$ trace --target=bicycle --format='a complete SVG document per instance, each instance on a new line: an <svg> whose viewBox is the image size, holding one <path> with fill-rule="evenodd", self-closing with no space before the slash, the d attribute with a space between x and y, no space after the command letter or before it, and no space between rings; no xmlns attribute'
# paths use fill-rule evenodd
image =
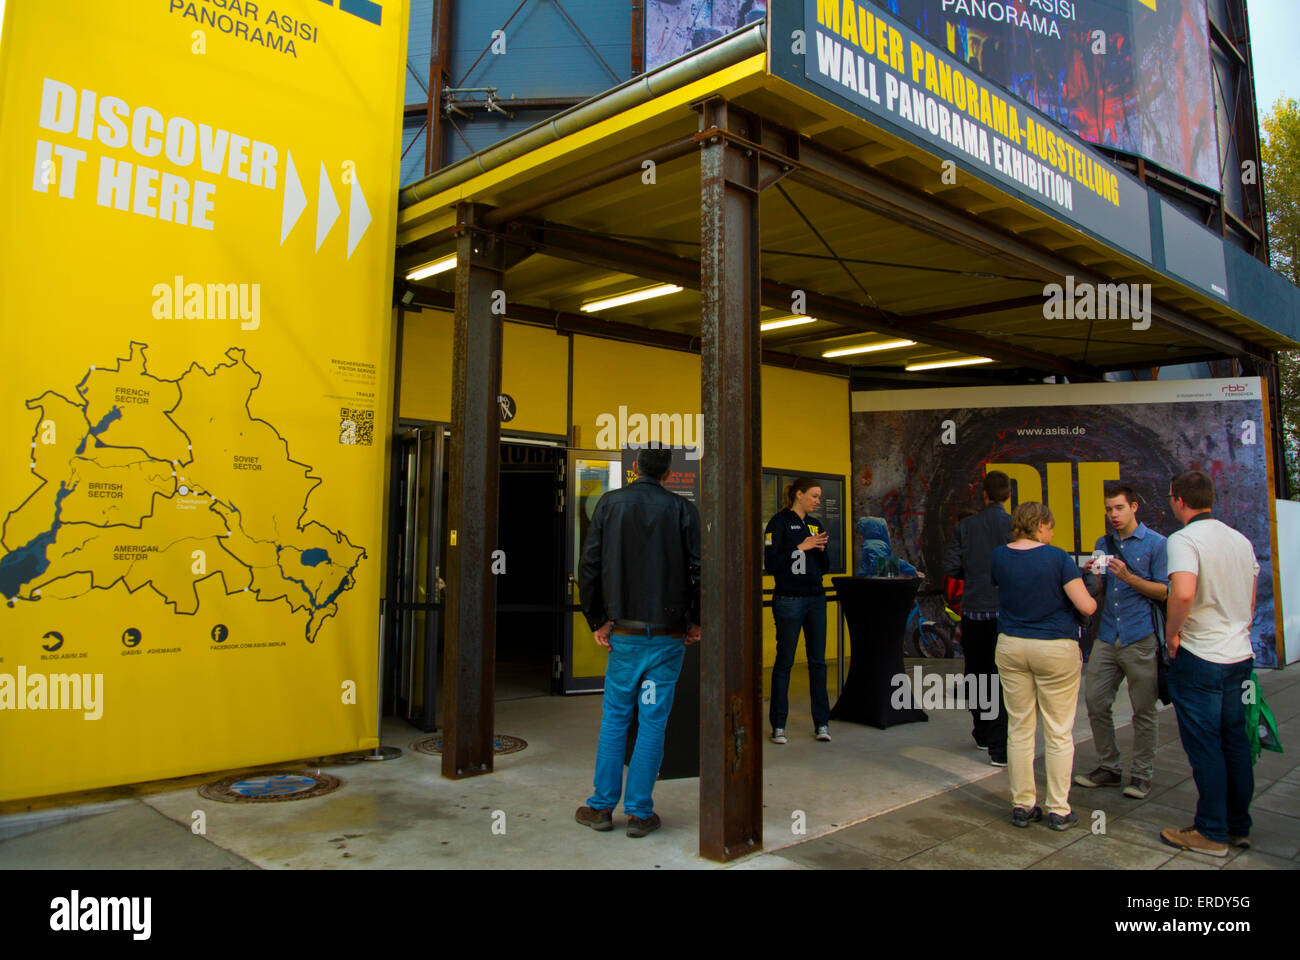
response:
<svg viewBox="0 0 1300 960"><path fill-rule="evenodd" d="M944 597L941 590L926 590L919 593L904 628L904 656L926 658L951 658L955 656L959 633L960 616L944 603L942 619L930 620L925 617L921 609L920 601L922 597Z"/></svg>

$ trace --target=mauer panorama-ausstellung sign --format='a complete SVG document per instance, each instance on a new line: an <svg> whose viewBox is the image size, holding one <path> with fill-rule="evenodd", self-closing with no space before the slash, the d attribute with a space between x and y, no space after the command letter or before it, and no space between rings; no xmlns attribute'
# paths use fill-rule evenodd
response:
<svg viewBox="0 0 1300 960"><path fill-rule="evenodd" d="M773 71L862 117L929 147L986 180L1011 191L1063 220L1077 224L1116 247L1151 263L1152 243L1148 197L1143 187L1124 171L1100 157L1094 149L1034 109L983 78L875 6L836 0L802 0L802 20L796 12L799 0L771 3ZM803 31L802 48L798 45L795 31ZM795 50L794 62L780 50Z"/></svg>

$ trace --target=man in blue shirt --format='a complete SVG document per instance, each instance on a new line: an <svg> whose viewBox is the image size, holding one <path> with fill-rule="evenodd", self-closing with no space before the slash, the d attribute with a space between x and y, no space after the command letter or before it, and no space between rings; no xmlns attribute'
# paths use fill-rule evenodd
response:
<svg viewBox="0 0 1300 960"><path fill-rule="evenodd" d="M1104 502L1111 533L1096 540L1096 550L1110 557L1103 575L1104 591L1099 632L1086 669L1086 703L1100 765L1090 773L1076 775L1073 782L1084 787L1118 786L1123 782L1121 760L1111 712L1120 681L1127 678L1132 707L1134 744L1125 796L1142 800L1149 794L1156 752L1157 648L1153 603L1166 600L1168 593L1166 538L1137 521L1138 502L1131 487L1110 481L1104 487Z"/></svg>

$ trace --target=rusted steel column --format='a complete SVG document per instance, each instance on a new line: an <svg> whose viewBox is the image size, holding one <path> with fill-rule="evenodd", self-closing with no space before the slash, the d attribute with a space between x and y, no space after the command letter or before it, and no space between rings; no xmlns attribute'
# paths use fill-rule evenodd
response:
<svg viewBox="0 0 1300 960"><path fill-rule="evenodd" d="M483 208L465 203L459 209L455 293L446 579L442 774L455 779L493 770L494 684L496 609L495 577L491 574L491 553L497 546L500 424L497 399L500 392L503 318L492 310L493 291L504 289L504 252L500 241L474 230Z"/></svg>
<svg viewBox="0 0 1300 960"><path fill-rule="evenodd" d="M443 118L442 92L447 83L446 73L450 58L453 0L432 0L430 62L427 80L428 88L426 126L425 177L443 167L444 135L445 126Z"/></svg>
<svg viewBox="0 0 1300 960"><path fill-rule="evenodd" d="M702 256L701 261L703 455L702 460L702 578L700 855L724 862L758 850L762 843L761 582L759 527L761 503L760 384L760 272L758 159L720 138L710 138L701 147ZM728 129L727 104L718 99L703 104L701 129Z"/></svg>

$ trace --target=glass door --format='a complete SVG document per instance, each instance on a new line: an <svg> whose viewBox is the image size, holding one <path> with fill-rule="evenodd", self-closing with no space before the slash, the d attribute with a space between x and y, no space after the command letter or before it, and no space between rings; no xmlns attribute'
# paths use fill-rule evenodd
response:
<svg viewBox="0 0 1300 960"><path fill-rule="evenodd" d="M571 450L568 457L567 523L572 540L567 559L568 597L571 604L580 605L581 601L577 581L583 548L597 502L605 492L623 487L625 479L622 475L621 456L615 451ZM579 608L568 615L562 676L564 693L601 692L603 688L607 651L596 643L585 618Z"/></svg>
<svg viewBox="0 0 1300 960"><path fill-rule="evenodd" d="M441 425L405 430L401 437L401 470L398 507L401 518L397 562L396 664L394 668L395 698L398 714L426 732L435 729L440 677L443 582L440 573L444 561L442 529L446 494L444 476L446 430Z"/></svg>

